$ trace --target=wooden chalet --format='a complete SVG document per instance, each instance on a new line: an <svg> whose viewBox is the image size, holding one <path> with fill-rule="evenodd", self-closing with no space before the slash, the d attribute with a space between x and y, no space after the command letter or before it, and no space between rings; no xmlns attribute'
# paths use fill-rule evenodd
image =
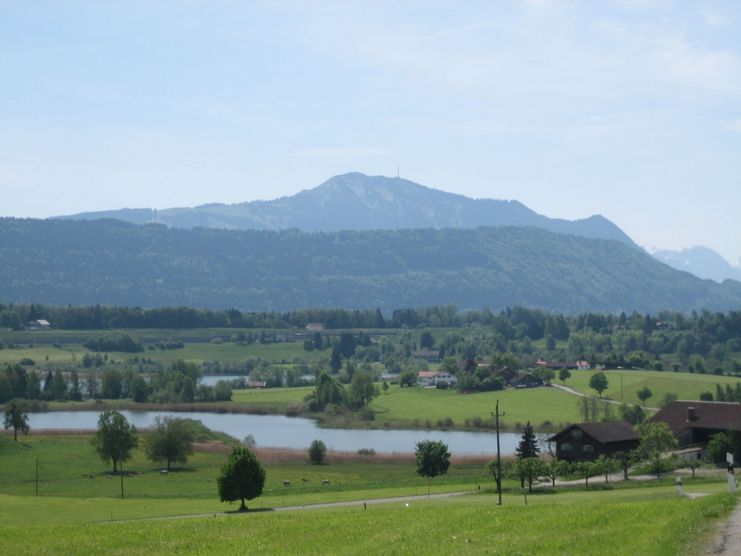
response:
<svg viewBox="0 0 741 556"><path fill-rule="evenodd" d="M639 436L634 429L632 424L626 421L610 421L606 422L600 422L573 424L547 440L556 444L556 456L558 460L575 461L593 461L602 455L611 456L617 452L634 450L639 444Z"/></svg>

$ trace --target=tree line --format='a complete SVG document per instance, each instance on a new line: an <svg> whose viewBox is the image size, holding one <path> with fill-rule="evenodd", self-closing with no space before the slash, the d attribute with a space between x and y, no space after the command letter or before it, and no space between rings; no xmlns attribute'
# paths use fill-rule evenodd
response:
<svg viewBox="0 0 741 556"><path fill-rule="evenodd" d="M19 364L7 365L0 372L0 404L16 398L28 400L49 401L78 401L86 399L130 399L135 402L176 403L218 402L231 400L232 388L228 381L219 381L214 386L199 384L201 370L197 365L179 360L147 377L129 367L122 371L112 366L100 372L89 372L82 376L74 369L65 373L59 368L40 373L33 369L28 369Z"/></svg>

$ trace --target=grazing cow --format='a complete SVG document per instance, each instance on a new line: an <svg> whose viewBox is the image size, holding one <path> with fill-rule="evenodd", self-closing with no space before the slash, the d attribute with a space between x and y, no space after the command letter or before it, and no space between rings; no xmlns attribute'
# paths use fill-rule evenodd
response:
<svg viewBox="0 0 741 556"><path fill-rule="evenodd" d="M283 480L283 485L284 487L288 487L291 486L291 481L287 480Z"/></svg>
<svg viewBox="0 0 741 556"><path fill-rule="evenodd" d="M322 481L322 485L328 485L330 484L330 480L326 479L325 479L323 480Z"/></svg>

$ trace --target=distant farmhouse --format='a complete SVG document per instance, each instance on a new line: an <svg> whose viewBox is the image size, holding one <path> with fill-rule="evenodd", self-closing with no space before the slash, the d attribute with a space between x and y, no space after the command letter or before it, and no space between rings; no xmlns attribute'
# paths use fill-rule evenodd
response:
<svg viewBox="0 0 741 556"><path fill-rule="evenodd" d="M27 323L27 329L32 330L43 330L50 329L51 327L50 323L44 319L37 319Z"/></svg>
<svg viewBox="0 0 741 556"><path fill-rule="evenodd" d="M323 324L319 322L311 322L306 324L305 329L306 331L311 332L320 332L324 331L325 328Z"/></svg>
<svg viewBox="0 0 741 556"><path fill-rule="evenodd" d="M635 431L633 425L626 421L609 421L607 422L600 422L573 424L548 439L548 442L554 442L556 446L556 456L558 460L575 461L593 461L603 455L608 457L618 452L627 452L639 447L639 436Z"/></svg>
<svg viewBox="0 0 741 556"><path fill-rule="evenodd" d="M437 387L438 385L451 386L455 385L457 382L457 378L455 375L442 371L418 371L418 381L421 386L426 387Z"/></svg>

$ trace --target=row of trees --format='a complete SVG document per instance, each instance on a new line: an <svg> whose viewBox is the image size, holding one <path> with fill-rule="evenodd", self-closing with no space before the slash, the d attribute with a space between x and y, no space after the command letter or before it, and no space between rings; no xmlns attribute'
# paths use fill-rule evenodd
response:
<svg viewBox="0 0 741 556"><path fill-rule="evenodd" d="M0 403L15 398L49 401L79 401L85 399L130 399L136 402L177 403L209 402L230 401L233 391L228 381L220 381L214 386L198 384L202 372L196 365L178 360L169 367L151 374L148 379L128 366L123 370L113 367L106 368L101 372L87 372L82 379L74 368L66 374L59 367L53 371L47 370L43 378L34 370L29 370L20 365L8 365L0 374Z"/></svg>
<svg viewBox="0 0 741 556"><path fill-rule="evenodd" d="M387 319L379 310L307 309L285 312L244 312L234 309L221 311L183 307L142 308L115 306L57 306L37 304L0 304L0 327L20 329L28 322L43 318L50 321L55 328L83 330L132 328L179 329L225 327L253 329L279 329L304 328L308 323L319 322L327 329L411 328L434 327L455 328L474 324L493 327L506 340L528 337L534 341L550 337L556 340L568 340L573 333L609 335L617 331L640 332L649 337L655 332L694 332L696 337L722 343L734 338L741 339L741 310L724 313L705 311L688 314L663 310L655 315L634 312L630 314L588 313L569 315L516 306L494 313L488 309L460 311L453 305L397 309Z"/></svg>
<svg viewBox="0 0 741 556"><path fill-rule="evenodd" d="M161 417L157 416L150 432L145 436L144 444L147 457L154 462L164 462L169 472L173 463L186 463L188 455L192 454L192 443L194 439L193 423L189 420L171 417ZM92 444L103 461L112 463L113 473L117 473L122 463L129 460L132 452L139 445L139 439L136 427L128 422L124 415L116 411L105 411L100 414L97 430L92 439Z"/></svg>

